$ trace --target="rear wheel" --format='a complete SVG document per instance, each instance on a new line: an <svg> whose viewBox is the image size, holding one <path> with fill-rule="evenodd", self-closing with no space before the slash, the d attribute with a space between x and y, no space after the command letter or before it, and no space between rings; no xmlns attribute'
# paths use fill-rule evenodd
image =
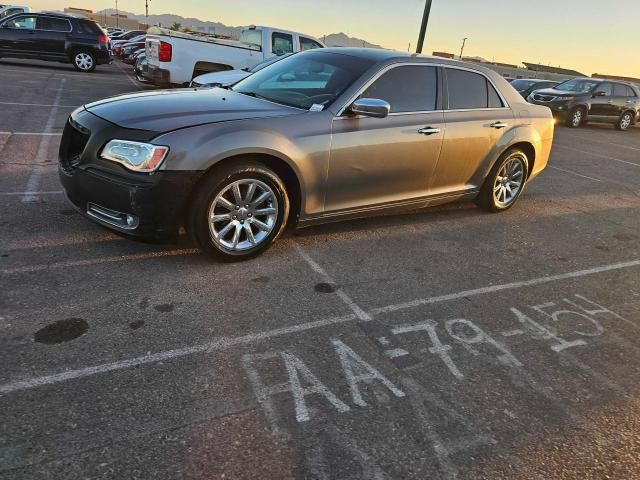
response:
<svg viewBox="0 0 640 480"><path fill-rule="evenodd" d="M566 121L568 127L574 128L578 128L583 125L586 119L586 110L582 107L576 107L570 111Z"/></svg>
<svg viewBox="0 0 640 480"><path fill-rule="evenodd" d="M283 231L289 214L290 203L284 182L272 171L261 164L247 162L222 169L212 174L197 190L189 214L189 231L193 239L204 253L223 261L240 261L255 257L270 247Z"/></svg>
<svg viewBox="0 0 640 480"><path fill-rule="evenodd" d="M629 129L633 123L634 117L633 113L631 112L626 112L617 120L616 124L616 128L621 131L625 131Z"/></svg>
<svg viewBox="0 0 640 480"><path fill-rule="evenodd" d="M528 158L524 151L514 148L505 152L495 164L487 178L475 202L482 208L490 212L500 212L505 211L513 206L520 196L525 186L528 170Z"/></svg>
<svg viewBox="0 0 640 480"><path fill-rule="evenodd" d="M73 53L72 58L72 62L75 68L80 71L85 72L92 72L96 67L96 60L94 55L90 51L84 50L78 50Z"/></svg>

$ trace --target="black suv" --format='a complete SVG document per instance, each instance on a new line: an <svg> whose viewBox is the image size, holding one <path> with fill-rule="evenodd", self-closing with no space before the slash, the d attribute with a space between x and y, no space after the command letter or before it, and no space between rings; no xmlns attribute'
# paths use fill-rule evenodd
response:
<svg viewBox="0 0 640 480"><path fill-rule="evenodd" d="M627 130L635 123L640 112L640 91L637 86L629 82L613 81L590 78L575 78L561 83L552 88L534 91L527 99L529 103L548 106L555 116L565 121L568 126L578 128L589 120L613 123L620 130Z"/></svg>
<svg viewBox="0 0 640 480"><path fill-rule="evenodd" d="M111 62L109 39L105 31L93 21L60 14L38 13L24 13L10 16L0 21L0 57L24 58L72 63L77 70L85 72L92 72L97 65Z"/></svg>

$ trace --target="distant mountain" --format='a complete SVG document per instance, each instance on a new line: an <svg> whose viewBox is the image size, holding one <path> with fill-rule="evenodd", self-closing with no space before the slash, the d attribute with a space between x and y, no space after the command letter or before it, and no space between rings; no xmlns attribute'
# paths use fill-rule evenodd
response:
<svg viewBox="0 0 640 480"><path fill-rule="evenodd" d="M353 37L350 37L344 33L341 32L328 35L325 37L320 38L327 46L332 47L354 47L375 48L379 49L383 48L382 46L370 43L365 40Z"/></svg>
<svg viewBox="0 0 640 480"><path fill-rule="evenodd" d="M223 35L228 35L234 38L238 38L241 31L246 26L228 26L219 22L205 21L195 18L187 18L173 14L150 15L147 19L142 13L141 15L125 11L119 10L120 14L136 20L142 23L147 23L151 25L160 25L165 27L169 27L175 23L179 23L182 28L188 27L196 30ZM384 48L378 45L374 44L362 39L351 37L342 32L327 35L319 38L328 46L333 47L351 47ZM116 13L115 9L107 9L95 13L98 15L111 15Z"/></svg>

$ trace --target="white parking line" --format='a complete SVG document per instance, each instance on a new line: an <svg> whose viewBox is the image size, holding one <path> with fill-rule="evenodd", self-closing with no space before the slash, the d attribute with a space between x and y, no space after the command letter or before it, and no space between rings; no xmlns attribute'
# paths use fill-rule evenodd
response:
<svg viewBox="0 0 640 480"><path fill-rule="evenodd" d="M48 107L71 108L76 108L79 106L77 105L61 105L51 104L31 103L9 102L0 101L0 105L24 106L41 107Z"/></svg>
<svg viewBox="0 0 640 480"><path fill-rule="evenodd" d="M562 172L580 177L594 181L601 183L604 183L604 181L599 179L581 174L573 171L567 170L554 166L549 165L549 168L557 170Z"/></svg>
<svg viewBox="0 0 640 480"><path fill-rule="evenodd" d="M61 78L60 84L57 90L50 113L45 126L45 133L50 133L53 128L63 90L66 80ZM51 142L51 136L44 136L40 139L40 143L33 164L40 165L46 163L48 154L49 146ZM40 185L44 168L34 166L25 187L25 192L33 192L37 191ZM38 197L34 195L26 194L20 199L24 203L36 201Z"/></svg>
<svg viewBox="0 0 640 480"><path fill-rule="evenodd" d="M328 275L320 265L312 259L309 255L299 244L295 243L294 246L299 254L312 269L321 276L322 276L326 283L336 285L332 278ZM349 307L360 320L367 321L371 320L371 317L362 309L341 289L337 288L335 292L340 299Z"/></svg>
<svg viewBox="0 0 640 480"><path fill-rule="evenodd" d="M61 136L62 134L63 133L47 132L24 132L0 131L0 135L4 135L13 136L11 135L20 136Z"/></svg>
<svg viewBox="0 0 640 480"><path fill-rule="evenodd" d="M0 196L31 196L35 197L45 195L56 195L63 194L63 191L41 191L39 192L31 191L29 192L0 192Z"/></svg>
<svg viewBox="0 0 640 480"><path fill-rule="evenodd" d="M107 372L121 370L140 365L155 363L200 353L210 353L223 350L235 346L251 344L270 339L353 321L361 319L357 314L343 316L314 321L236 337L223 337L207 343L136 357L129 359L42 376L26 378L0 385L0 394L4 394L91 376ZM480 296L507 290L512 290L566 280L579 278L602 273L640 267L640 259L625 262L601 266L589 269L541 277L533 279L491 286L421 299L414 301L378 308L369 312L368 316L372 316L425 305L446 302L472 296ZM627 322L638 328L636 324L628 320Z"/></svg>
<svg viewBox="0 0 640 480"><path fill-rule="evenodd" d="M620 159L611 156L599 154L598 153L590 152L575 148L557 144L553 146L557 147L562 148L580 153L591 156L619 162L624 164L631 165L636 167L640 167L640 164Z"/></svg>
<svg viewBox="0 0 640 480"><path fill-rule="evenodd" d="M120 70L130 81L138 90L142 89L143 87L132 78L122 67L117 60L113 62Z"/></svg>

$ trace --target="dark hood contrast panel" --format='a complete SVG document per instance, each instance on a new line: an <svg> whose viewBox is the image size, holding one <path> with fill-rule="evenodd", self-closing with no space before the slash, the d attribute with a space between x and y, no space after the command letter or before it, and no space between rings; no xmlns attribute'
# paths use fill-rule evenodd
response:
<svg viewBox="0 0 640 480"><path fill-rule="evenodd" d="M85 106L91 113L123 128L148 130L162 132L203 124L254 118L262 118L300 113L300 110L275 104L228 90L216 88L203 90L184 89L174 90L165 90L137 93L108 98Z"/></svg>

